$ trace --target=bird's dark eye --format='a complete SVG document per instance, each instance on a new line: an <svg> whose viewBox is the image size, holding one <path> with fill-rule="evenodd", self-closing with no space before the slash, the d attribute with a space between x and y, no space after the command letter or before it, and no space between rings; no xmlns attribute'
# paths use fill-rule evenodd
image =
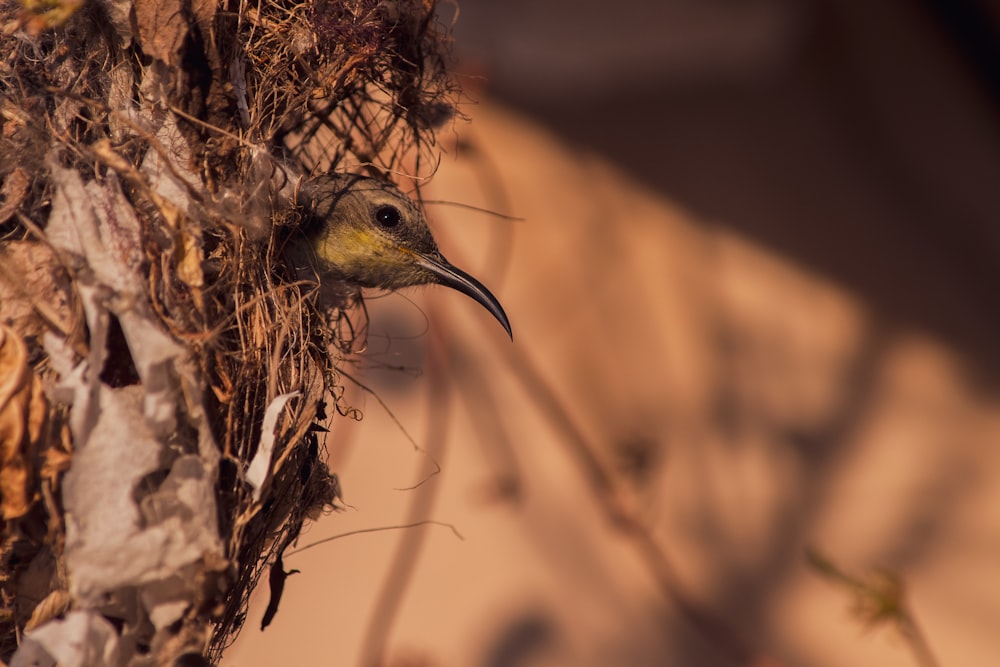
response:
<svg viewBox="0 0 1000 667"><path fill-rule="evenodd" d="M401 214L399 210L393 206L389 205L385 205L377 208L374 214L374 219L379 226L386 229L392 229L399 225L401 221Z"/></svg>

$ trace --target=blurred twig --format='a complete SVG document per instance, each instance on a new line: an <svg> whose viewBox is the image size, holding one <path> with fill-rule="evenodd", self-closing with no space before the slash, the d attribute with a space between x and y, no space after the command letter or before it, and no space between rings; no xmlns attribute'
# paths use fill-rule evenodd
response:
<svg viewBox="0 0 1000 667"><path fill-rule="evenodd" d="M379 667L384 664L384 649L409 582L419 559L418 555L427 535L426 530L416 529L405 531L396 549L390 569L383 583L362 643L360 664L364 667ZM426 454L437 463L442 460L446 450L452 388L447 375L443 372L444 344L439 335L431 333L429 337L427 370L429 410L428 430L426 434ZM433 508L440 485L427 484L413 490L414 495L405 523L414 524L425 523Z"/></svg>
<svg viewBox="0 0 1000 667"><path fill-rule="evenodd" d="M920 667L939 667L939 664L907 605L905 583L897 573L883 570L873 571L862 576L851 575L838 567L828 558L815 549L806 549L807 562L815 571L829 581L848 590L854 598L852 611L856 618L868 629L887 624L894 626L906 642Z"/></svg>
<svg viewBox="0 0 1000 667"><path fill-rule="evenodd" d="M643 522L627 506L624 500L625 494L615 476L597 456L594 448L577 426L562 403L522 348L501 345L503 358L539 410L563 436L559 440L578 464L593 491L593 495L608 521L630 542L655 577L665 597L672 602L685 620L720 654L731 663L737 665L752 665L759 657L758 652L731 626L714 612L705 608L687 595L669 559ZM448 321L441 321L441 328L448 328ZM488 324L485 319L478 320L484 328ZM446 320L441 314L437 314L436 320Z"/></svg>
<svg viewBox="0 0 1000 667"><path fill-rule="evenodd" d="M472 172L479 182L481 190L493 210L511 210L510 201L501 172L489 151L483 149L478 141L466 139L460 141L457 148L461 155L472 162ZM491 239L488 245L490 252L483 270L484 275L494 276L495 287L499 288L505 280L510 268L513 250L514 228L509 225L491 225ZM512 221L520 219L508 216L498 216Z"/></svg>
<svg viewBox="0 0 1000 667"><path fill-rule="evenodd" d="M489 374L485 373L475 359L461 353L462 348L452 350L453 367L459 382L465 387L475 387L475 391L460 391L460 395L472 419L472 423L479 435L475 440L481 444L490 460L494 481L493 490L494 498L517 502L523 497L523 481L521 472L503 415L498 411L496 398L490 387Z"/></svg>

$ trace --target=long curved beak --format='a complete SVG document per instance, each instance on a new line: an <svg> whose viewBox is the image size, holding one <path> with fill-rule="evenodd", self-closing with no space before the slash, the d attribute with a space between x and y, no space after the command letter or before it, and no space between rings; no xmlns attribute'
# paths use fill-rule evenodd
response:
<svg viewBox="0 0 1000 667"><path fill-rule="evenodd" d="M442 256L434 257L423 255L417 255L417 261L425 269L434 275L438 283L455 289L472 298L489 311L499 321L513 341L512 331L508 318L496 297L481 283L470 275L451 264Z"/></svg>

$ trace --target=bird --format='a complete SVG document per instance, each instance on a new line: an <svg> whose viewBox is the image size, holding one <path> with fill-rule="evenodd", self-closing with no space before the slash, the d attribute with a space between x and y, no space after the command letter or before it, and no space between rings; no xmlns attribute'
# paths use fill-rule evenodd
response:
<svg viewBox="0 0 1000 667"><path fill-rule="evenodd" d="M412 286L436 284L454 289L472 298L493 315L513 341L510 322L498 299L478 280L452 264L442 255L422 213L416 203L387 180L350 173L330 172L316 175L302 183L296 199L302 215L297 238L290 244L290 257L297 270L307 269L326 282L340 283L350 287L379 288L392 291Z"/></svg>

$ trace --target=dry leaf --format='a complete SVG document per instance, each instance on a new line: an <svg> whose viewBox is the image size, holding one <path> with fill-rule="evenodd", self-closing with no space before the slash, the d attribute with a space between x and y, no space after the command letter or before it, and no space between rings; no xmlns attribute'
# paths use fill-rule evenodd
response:
<svg viewBox="0 0 1000 667"><path fill-rule="evenodd" d="M246 480L253 489L253 497L255 502L259 500L264 485L271 475L271 467L276 437L276 428L281 411L289 400L299 395L299 392L291 392L276 397L267 408L263 421L260 439L256 453L246 471Z"/></svg>
<svg viewBox="0 0 1000 667"><path fill-rule="evenodd" d="M47 595L35 608L29 620L24 627L25 631L29 632L49 621L63 615L69 610L71 603L71 599L68 591L58 589Z"/></svg>
<svg viewBox="0 0 1000 667"><path fill-rule="evenodd" d="M40 337L45 331L53 329L68 336L71 318L66 301L55 277L56 260L48 245L31 241L5 241L0 250L0 321L9 326L20 336L27 340Z"/></svg>
<svg viewBox="0 0 1000 667"><path fill-rule="evenodd" d="M57 663L61 667L112 667L120 664L118 635L113 625L99 614L92 611L72 611L63 619L51 620L30 633L26 633L24 641L10 663L10 667L54 667Z"/></svg>
<svg viewBox="0 0 1000 667"><path fill-rule="evenodd" d="M5 179L2 193L4 197L4 201L0 206L0 225L5 223L21 205L30 184L31 180L27 173L19 167L16 167Z"/></svg>
<svg viewBox="0 0 1000 667"><path fill-rule="evenodd" d="M38 445L47 416L47 402L41 387L41 383L27 364L27 349L23 341L9 328L0 326L0 511L4 520L20 517L27 512L35 498L32 452Z"/></svg>
<svg viewBox="0 0 1000 667"><path fill-rule="evenodd" d="M144 53L157 59L172 67L181 68L181 54L184 42L189 30L184 5L180 0L137 0L134 4L135 19L138 30L138 36Z"/></svg>

